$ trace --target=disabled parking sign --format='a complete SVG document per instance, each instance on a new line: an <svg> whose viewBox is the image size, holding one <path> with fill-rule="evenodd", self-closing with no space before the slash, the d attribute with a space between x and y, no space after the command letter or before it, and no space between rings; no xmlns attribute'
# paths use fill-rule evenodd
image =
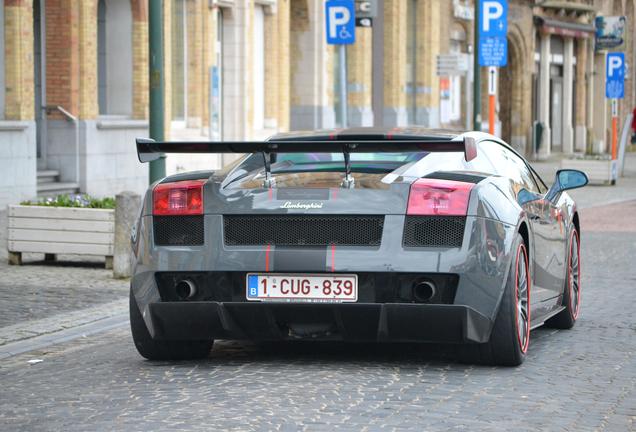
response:
<svg viewBox="0 0 636 432"><path fill-rule="evenodd" d="M346 45L355 43L355 6L353 0L331 0L326 2L325 7L327 44Z"/></svg>

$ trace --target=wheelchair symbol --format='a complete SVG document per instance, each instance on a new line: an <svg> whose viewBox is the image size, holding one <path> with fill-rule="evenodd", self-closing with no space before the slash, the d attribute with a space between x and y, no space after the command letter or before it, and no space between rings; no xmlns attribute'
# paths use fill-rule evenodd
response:
<svg viewBox="0 0 636 432"><path fill-rule="evenodd" d="M350 34L345 26L342 26L339 32L339 38L342 39L348 39L352 38L351 32Z"/></svg>

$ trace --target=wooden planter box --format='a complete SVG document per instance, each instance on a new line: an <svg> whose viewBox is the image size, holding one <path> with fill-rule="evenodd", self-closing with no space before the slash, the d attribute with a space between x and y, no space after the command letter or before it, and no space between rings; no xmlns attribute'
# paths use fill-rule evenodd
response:
<svg viewBox="0 0 636 432"><path fill-rule="evenodd" d="M92 209L34 206L10 205L8 213L8 241L9 263L20 265L22 252L44 253L47 260L54 260L56 254L102 255L106 257L106 268L112 268L112 261L114 246L114 237L115 215L113 209Z"/></svg>
<svg viewBox="0 0 636 432"><path fill-rule="evenodd" d="M561 169L576 169L585 172L589 178L590 184L614 184L617 177L616 167L617 167L616 161L609 160L585 159L581 158L579 159L563 159L561 162Z"/></svg>

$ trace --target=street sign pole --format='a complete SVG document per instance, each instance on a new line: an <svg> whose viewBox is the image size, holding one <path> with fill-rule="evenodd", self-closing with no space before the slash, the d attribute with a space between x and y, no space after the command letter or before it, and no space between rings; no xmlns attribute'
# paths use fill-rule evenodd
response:
<svg viewBox="0 0 636 432"><path fill-rule="evenodd" d="M618 98L612 98L611 101L612 128L611 149L611 156L612 160L616 160L617 158L618 122Z"/></svg>
<svg viewBox="0 0 636 432"><path fill-rule="evenodd" d="M618 123L618 99L624 98L625 60L625 54L622 52L609 52L606 58L606 98L610 99L611 103L612 126L611 143L611 158L613 162L617 159Z"/></svg>
<svg viewBox="0 0 636 432"><path fill-rule="evenodd" d="M479 47L480 43L479 39L480 35L480 8L479 1L475 0L474 5L474 46L473 69L473 130L477 131L481 131L481 90L479 54Z"/></svg>
<svg viewBox="0 0 636 432"><path fill-rule="evenodd" d="M494 135L495 131L496 111L496 90L497 68L507 66L507 21L508 5L507 0L475 0L475 26L478 31L475 33L476 47L475 57L477 61L475 68L488 66L489 114L488 122L489 126L489 133ZM479 90L479 82L475 80L475 91ZM477 110L479 107L479 101L477 97L475 102Z"/></svg>
<svg viewBox="0 0 636 432"><path fill-rule="evenodd" d="M497 68L493 66L489 67L488 79L489 101L489 134L494 135L495 133L495 122L496 114L495 112L496 104L497 82L496 84L497 76Z"/></svg>
<svg viewBox="0 0 636 432"><path fill-rule="evenodd" d="M163 62L163 49L162 26L163 19L162 2L152 0L148 0L149 34L149 136L156 141L164 141L164 85ZM149 182L152 183L166 176L165 165L165 154L158 159L150 162L149 171Z"/></svg>
<svg viewBox="0 0 636 432"><path fill-rule="evenodd" d="M347 78L346 55L346 46L355 43L355 24L356 20L355 9L355 5L353 0L330 0L325 3L325 17L327 44L338 46L339 66L338 74L340 87L339 91L341 124L343 128L347 126L348 121L347 116ZM371 11L372 5L367 5L368 2L362 2L364 7L365 11Z"/></svg>
<svg viewBox="0 0 636 432"><path fill-rule="evenodd" d="M340 91L340 104L342 128L346 128L348 123L348 109L347 102L348 104L347 80L346 49L345 45L338 45L339 57L339 69Z"/></svg>

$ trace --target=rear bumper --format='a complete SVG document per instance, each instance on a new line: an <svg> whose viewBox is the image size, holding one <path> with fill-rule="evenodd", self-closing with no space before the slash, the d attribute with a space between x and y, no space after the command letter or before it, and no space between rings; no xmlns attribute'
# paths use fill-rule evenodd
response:
<svg viewBox="0 0 636 432"><path fill-rule="evenodd" d="M153 338L159 340L249 339L266 341L303 339L316 340L411 342L453 343L474 342L482 343L488 340L492 324L490 319L468 306L456 305L405 304L389 303L366 303L334 304L226 302L158 302L147 305L151 316Z"/></svg>

